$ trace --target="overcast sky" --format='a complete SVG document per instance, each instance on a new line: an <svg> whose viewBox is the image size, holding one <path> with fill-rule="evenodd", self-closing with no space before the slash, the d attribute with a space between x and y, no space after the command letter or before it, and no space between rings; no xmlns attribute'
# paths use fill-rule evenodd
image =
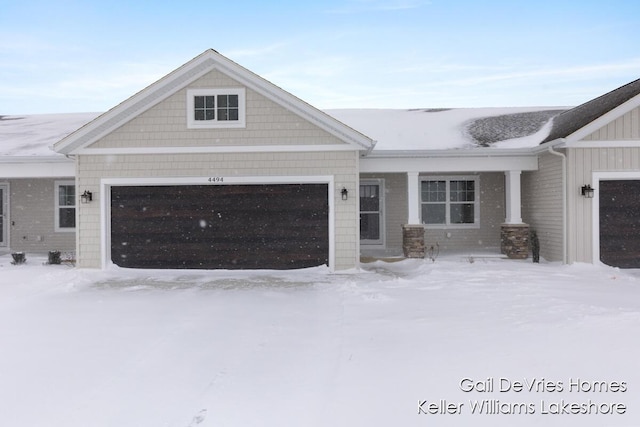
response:
<svg viewBox="0 0 640 427"><path fill-rule="evenodd" d="M319 108L409 108L521 106L570 106L579 104L640 77L640 2L636 0L527 0L278 0L227 1L103 0L0 0L0 114L23 114L73 112L99 112L107 110L203 52L211 48Z"/></svg>

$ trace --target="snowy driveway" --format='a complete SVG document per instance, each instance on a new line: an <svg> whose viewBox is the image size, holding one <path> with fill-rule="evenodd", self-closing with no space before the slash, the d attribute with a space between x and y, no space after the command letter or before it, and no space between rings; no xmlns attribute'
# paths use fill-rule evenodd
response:
<svg viewBox="0 0 640 427"><path fill-rule="evenodd" d="M322 268L289 272L157 272L126 270L84 271L61 266L44 266L35 259L24 266L11 266L8 257L0 257L0 422L7 426L152 426L183 427L204 426L477 426L640 426L640 343L640 280L635 272L586 265L532 264L528 262L460 258L367 264L362 271L331 275Z"/></svg>

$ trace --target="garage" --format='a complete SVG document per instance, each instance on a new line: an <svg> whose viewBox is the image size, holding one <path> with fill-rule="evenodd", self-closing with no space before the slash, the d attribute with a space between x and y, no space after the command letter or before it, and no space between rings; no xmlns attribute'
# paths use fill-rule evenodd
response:
<svg viewBox="0 0 640 427"><path fill-rule="evenodd" d="M599 197L600 237L600 260L607 265L623 268L640 268L640 209L640 180L601 180L600 185Z"/></svg>
<svg viewBox="0 0 640 427"><path fill-rule="evenodd" d="M226 269L295 269L329 264L329 216L328 183L305 184L167 185L137 186L112 186L110 191L111 199L110 245L112 263L127 268Z"/></svg>

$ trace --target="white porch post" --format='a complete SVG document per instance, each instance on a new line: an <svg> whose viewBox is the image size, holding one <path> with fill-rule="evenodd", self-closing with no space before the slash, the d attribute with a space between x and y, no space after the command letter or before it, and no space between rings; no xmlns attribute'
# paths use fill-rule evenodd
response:
<svg viewBox="0 0 640 427"><path fill-rule="evenodd" d="M505 190L506 214L505 223L501 225L501 252L513 259L527 259L529 251L529 225L523 223L521 209L521 170L513 170L509 171L505 171Z"/></svg>
<svg viewBox="0 0 640 427"><path fill-rule="evenodd" d="M420 184L418 172L407 172L407 192L408 206L407 223L402 225L403 239L403 252L405 257L410 258L425 258L425 228L420 222Z"/></svg>
<svg viewBox="0 0 640 427"><path fill-rule="evenodd" d="M520 169L515 171L505 171L505 185L506 207L506 215L505 224L522 224L521 203L521 173Z"/></svg>
<svg viewBox="0 0 640 427"><path fill-rule="evenodd" d="M419 176L419 172L407 172L407 188L408 210L407 224L420 224L420 199Z"/></svg>

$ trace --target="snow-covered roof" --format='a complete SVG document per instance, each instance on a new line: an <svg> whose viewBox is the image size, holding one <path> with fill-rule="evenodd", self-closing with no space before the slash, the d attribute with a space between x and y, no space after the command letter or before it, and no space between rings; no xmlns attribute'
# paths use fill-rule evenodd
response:
<svg viewBox="0 0 640 427"><path fill-rule="evenodd" d="M71 113L69 114L19 115L8 115L0 116L0 156L25 157L36 157L63 156L53 151L51 147L55 143L98 116L98 113Z"/></svg>
<svg viewBox="0 0 640 427"><path fill-rule="evenodd" d="M326 110L328 114L369 136L376 141L375 151L430 150L440 150L484 147L511 148L533 147L541 143L548 134L551 118L567 109L562 107L508 107L504 108L414 109L409 110L373 109L354 109Z"/></svg>
<svg viewBox="0 0 640 427"><path fill-rule="evenodd" d="M482 146L505 148L519 148L536 146L546 138L550 129L550 119L564 110L547 107L508 107L501 108L419 109L406 110L394 109L345 109L324 111L329 115L376 141L375 151L396 150L438 150L472 148ZM0 156L62 156L51 149L52 145L97 117L98 113L60 114L16 116L0 116Z"/></svg>

